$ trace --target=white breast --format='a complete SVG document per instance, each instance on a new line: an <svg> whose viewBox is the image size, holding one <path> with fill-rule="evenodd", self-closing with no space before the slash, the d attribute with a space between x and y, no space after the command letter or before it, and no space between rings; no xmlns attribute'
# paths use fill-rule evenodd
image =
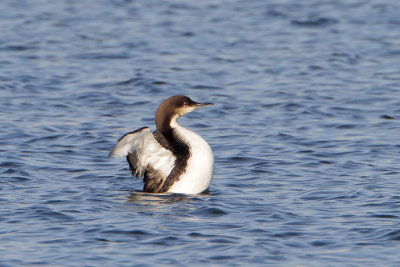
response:
<svg viewBox="0 0 400 267"><path fill-rule="evenodd" d="M214 157L211 148L207 142L199 135L183 127L176 125L176 133L189 144L190 150L190 156L187 163L186 170L182 175L179 180L172 185L172 186L167 192L193 194L197 194L206 190L209 186L212 178L214 166Z"/></svg>

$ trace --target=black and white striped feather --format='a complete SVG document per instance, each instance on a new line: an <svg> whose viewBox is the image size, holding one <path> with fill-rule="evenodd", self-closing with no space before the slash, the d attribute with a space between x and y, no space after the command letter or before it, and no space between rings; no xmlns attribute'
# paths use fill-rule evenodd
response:
<svg viewBox="0 0 400 267"><path fill-rule="evenodd" d="M158 193L166 191L166 186L164 185L169 175L174 168L176 157L172 152L164 147L155 139L154 135L148 127L144 127L135 131L125 134L117 143L112 150L109 156L112 157L122 157L126 156L132 175L138 178L144 177L144 191Z"/></svg>

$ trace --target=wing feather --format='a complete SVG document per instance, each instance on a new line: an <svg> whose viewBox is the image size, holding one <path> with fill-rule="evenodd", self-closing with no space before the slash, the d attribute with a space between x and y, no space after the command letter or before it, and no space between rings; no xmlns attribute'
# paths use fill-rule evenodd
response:
<svg viewBox="0 0 400 267"><path fill-rule="evenodd" d="M144 191L149 192L160 192L161 189L166 179L173 169L176 158L174 154L169 150L160 145L148 127L144 127L126 134L119 140L110 153L109 157L122 157L126 156L132 175L139 178L144 176Z"/></svg>

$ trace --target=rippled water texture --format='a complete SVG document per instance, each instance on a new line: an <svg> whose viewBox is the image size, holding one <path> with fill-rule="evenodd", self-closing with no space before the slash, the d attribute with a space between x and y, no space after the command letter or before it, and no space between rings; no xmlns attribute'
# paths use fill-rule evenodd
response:
<svg viewBox="0 0 400 267"><path fill-rule="evenodd" d="M127 0L101 1L40 0L36 1L5 0L0 3L0 266L136 266L172 265L177 266L400 266L400 123L400 4L396 1L228 1L131 1ZM141 192L142 182L131 177L125 160L108 160L107 155L121 134L145 126L153 127L154 112L161 101L173 94L185 94L198 101L215 102L214 106L189 114L180 120L181 124L200 133L212 146L217 163L209 194L195 196L146 194Z"/></svg>

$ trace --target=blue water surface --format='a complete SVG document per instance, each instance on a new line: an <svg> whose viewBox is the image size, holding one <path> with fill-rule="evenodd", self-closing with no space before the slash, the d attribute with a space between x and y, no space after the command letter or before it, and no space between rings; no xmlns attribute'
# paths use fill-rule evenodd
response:
<svg viewBox="0 0 400 267"><path fill-rule="evenodd" d="M319 0L249 1L231 0L211 1L49 0L27 1L3 0L0 4L0 266L350 266L400 266L400 248L400 3L395 1L325 1ZM212 102L216 105L192 113L180 119L181 124L199 133L210 143L215 155L215 172L209 193L192 196L142 193L142 181L131 177L125 160L108 160L107 155L120 136L143 126L155 127L153 121L156 108L163 99L176 94L184 94L199 102Z"/></svg>

